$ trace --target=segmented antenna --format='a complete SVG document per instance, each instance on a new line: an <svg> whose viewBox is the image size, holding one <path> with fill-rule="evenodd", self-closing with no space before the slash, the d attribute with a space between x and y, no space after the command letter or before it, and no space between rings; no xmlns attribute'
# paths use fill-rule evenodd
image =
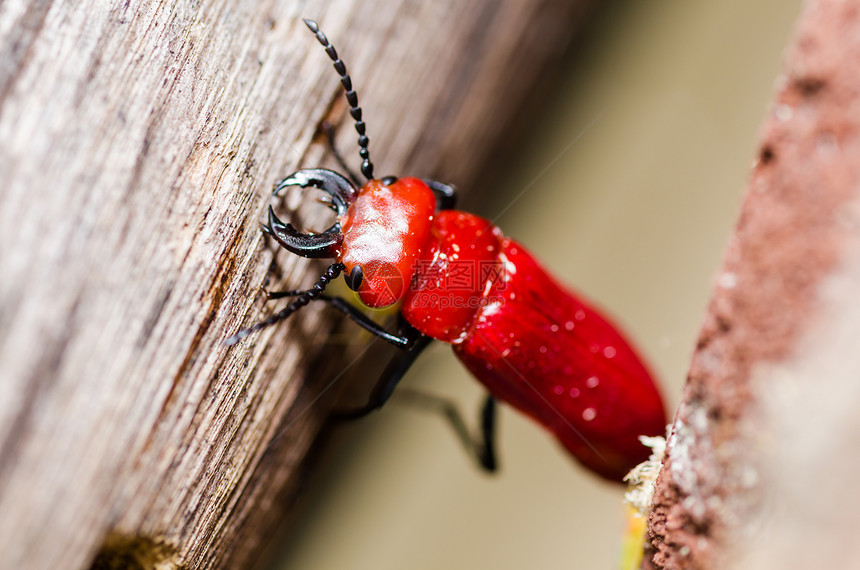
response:
<svg viewBox="0 0 860 570"><path fill-rule="evenodd" d="M370 181L373 177L373 166L370 160L368 147L369 139L366 133L366 125L362 119L362 111L358 104L358 98L356 93L353 89L351 79L347 72L345 64L339 57L334 47L320 29L315 21L308 19L303 19L306 25L313 32L333 63L334 68L341 78L341 83L345 91L345 96L350 106L350 113L355 121L355 128L359 136L358 141L360 155L363 160L361 167L362 174Z"/></svg>
<svg viewBox="0 0 860 570"><path fill-rule="evenodd" d="M224 341L224 345L234 345L251 334L285 319L298 310L321 296L329 283L331 281L338 277L345 267L342 263L334 263L329 267L312 288L306 291L298 292L295 299L282 310L255 324L248 328L241 330Z"/></svg>

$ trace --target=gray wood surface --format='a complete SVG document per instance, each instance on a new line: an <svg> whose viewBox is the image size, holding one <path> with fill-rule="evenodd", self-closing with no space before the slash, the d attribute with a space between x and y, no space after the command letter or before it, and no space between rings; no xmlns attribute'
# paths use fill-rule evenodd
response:
<svg viewBox="0 0 860 570"><path fill-rule="evenodd" d="M361 97L378 174L403 173L436 177L470 190L546 64L562 51L581 16L583 2L573 0L425 2L241 2L229 0L76 3L38 0L0 3L0 514L0 566L11 568L88 568L98 554L107 566L126 567L133 558L143 567L239 568L255 564L296 493L304 461L347 370L368 341L339 346L330 336L337 319L323 307L308 308L286 325L263 332L230 349L221 344L228 335L269 313L257 293L274 256L258 232L273 181L303 166L333 165L315 131L326 117L339 125L339 145L356 165L355 138L331 64L300 18L315 17L346 61ZM320 273L320 265L279 253L277 283L308 287Z"/></svg>

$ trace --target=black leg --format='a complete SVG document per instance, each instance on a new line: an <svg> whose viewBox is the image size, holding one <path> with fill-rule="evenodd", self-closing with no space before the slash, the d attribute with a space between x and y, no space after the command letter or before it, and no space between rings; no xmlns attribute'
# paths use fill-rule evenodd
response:
<svg viewBox="0 0 860 570"><path fill-rule="evenodd" d="M329 121L325 120L320 124L320 129L326 137L331 152L335 159L343 170L344 170L355 185L360 188L363 184L355 172L349 167L344 158L340 153L335 144L335 134L333 125Z"/></svg>
<svg viewBox="0 0 860 570"><path fill-rule="evenodd" d="M263 291L267 287L273 277L279 269L277 263L275 256L273 255L272 261L271 261L266 273L262 287ZM296 291L296 295L300 294ZM265 232L263 235L266 236Z"/></svg>
<svg viewBox="0 0 860 570"><path fill-rule="evenodd" d="M431 189L434 193L437 199L437 210L450 210L455 208L457 199L455 188L453 186L429 179L422 179Z"/></svg>
<svg viewBox="0 0 860 570"><path fill-rule="evenodd" d="M395 388L422 351L432 342L432 338L421 334L398 315L398 333L388 332L380 325L342 298L321 294L316 299L328 302L366 330L403 350L394 357L386 367L376 384L367 403L357 409L332 413L331 420L344 421L360 418L381 407L389 400ZM496 417L496 399L490 395L486 397L480 414L480 433L478 437L472 436L457 406L445 398L410 390L401 390L400 394L409 401L433 412L442 414L469 455L482 469L489 473L497 471L498 465L495 447ZM267 300L271 300L300 295L305 292L299 290L266 292Z"/></svg>
<svg viewBox="0 0 860 570"><path fill-rule="evenodd" d="M388 401L397 385L423 350L432 342L432 338L422 335L411 348L395 355L386 367L376 384L367 403L361 407L346 411L337 412L332 414L332 419L340 421L360 418L381 407Z"/></svg>
<svg viewBox="0 0 860 570"><path fill-rule="evenodd" d="M497 456L495 450L496 420L497 401L493 396L488 394L485 400L481 415L481 430L483 442L482 448L483 452L480 456L481 466L488 472L494 472L498 469Z"/></svg>
<svg viewBox="0 0 860 570"><path fill-rule="evenodd" d="M262 288L264 293L266 297L266 301L282 299L283 298L296 296L301 294L302 290L292 290L275 292L271 292L265 289L265 283ZM332 297L323 294L317 299L322 300L328 300Z"/></svg>
<svg viewBox="0 0 860 570"><path fill-rule="evenodd" d="M332 297L321 293L316 299L328 302L335 308L342 312L354 322L372 334L399 348L406 350L412 350L414 345L422 338L427 338L400 318L400 322L397 333L391 333L378 323L374 321L363 312L341 297ZM289 291L271 292L265 291L267 300L272 300L300 295L304 292L300 290L287 290Z"/></svg>
<svg viewBox="0 0 860 570"><path fill-rule="evenodd" d="M334 420L345 420L359 418L382 406L390 397L394 389L417 357L432 341L431 337L423 335L398 315L398 328L397 333L388 332L380 325L342 298L321 294L316 299L328 302L346 315L357 324L366 330L403 350L393 358L382 374L374 389L368 402L360 408L333 414ZM298 289L278 292L266 292L267 300L271 300L300 295L304 292Z"/></svg>
<svg viewBox="0 0 860 570"><path fill-rule="evenodd" d="M398 328L397 333L388 332L380 325L342 298L321 294L316 299L328 302L346 315L357 324L366 330L403 350L394 357L382 374L366 404L353 410L333 413L332 420L346 420L359 418L382 406L389 399L395 388L417 357L432 341L431 337L423 335L398 315ZM276 292L266 292L267 300L271 300L299 295L303 293L300 289Z"/></svg>
<svg viewBox="0 0 860 570"><path fill-rule="evenodd" d="M329 266L312 288L304 291L294 291L294 300L285 308L248 328L242 329L224 341L224 345L234 345L251 334L284 320L300 309L321 296L329 283L340 275L344 268L342 263L336 262Z"/></svg>
<svg viewBox="0 0 860 570"><path fill-rule="evenodd" d="M330 304L345 314L357 324L369 332L397 347L409 351L413 351L417 344L423 339L429 339L407 323L398 315L399 323L397 333L392 333L388 331L350 303L340 297L331 297Z"/></svg>
<svg viewBox="0 0 860 570"><path fill-rule="evenodd" d="M480 431L477 437L473 437L458 407L448 399L434 395L407 389L400 389L397 396L404 399L411 404L420 406L431 412L441 414L452 428L456 436L469 456L474 460L479 467L489 473L495 472L498 468L497 458L495 450L496 399L488 394L481 409L480 420Z"/></svg>

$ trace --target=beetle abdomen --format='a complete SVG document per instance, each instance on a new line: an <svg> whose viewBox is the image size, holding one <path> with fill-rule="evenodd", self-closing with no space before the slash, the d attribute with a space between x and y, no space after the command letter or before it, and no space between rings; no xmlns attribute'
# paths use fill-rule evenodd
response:
<svg viewBox="0 0 860 570"><path fill-rule="evenodd" d="M577 460L607 479L620 480L634 466L647 458L650 452L638 440L639 435L663 435L666 423L662 401L651 375L632 346L605 317L577 297L559 285L522 246L504 236L490 221L465 212L445 211L434 221L431 241L401 308L405 318L422 333L452 344L457 355L493 395L529 415L550 430Z"/></svg>
<svg viewBox="0 0 860 570"><path fill-rule="evenodd" d="M580 462L603 477L618 481L634 466L648 457L649 451L637 440L640 435L659 436L665 432L666 419L661 398L650 373L632 346L606 318L556 283L526 250L512 240L505 240L500 255L509 271L503 286L493 291L498 300L483 309L471 328L465 341L454 346L454 350L469 370L495 395L530 416L549 429Z"/></svg>

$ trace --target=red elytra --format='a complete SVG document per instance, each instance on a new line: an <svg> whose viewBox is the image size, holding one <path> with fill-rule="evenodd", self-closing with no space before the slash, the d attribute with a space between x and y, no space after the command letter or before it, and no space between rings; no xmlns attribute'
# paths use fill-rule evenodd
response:
<svg viewBox="0 0 860 570"><path fill-rule="evenodd" d="M553 432L568 451L588 468L607 479L620 480L631 468L648 457L650 451L637 440L639 435L661 435L667 425L662 399L643 361L614 325L578 297L559 285L521 245L506 237L490 222L467 212L445 210L438 213L423 233L409 233L398 247L421 273L406 273L415 277L402 299L401 314L421 333L453 345L454 351L467 368L495 396L528 415ZM416 178L402 178L389 187L390 193L410 195L416 203L424 204L434 196L428 186ZM411 220L425 217L424 209L386 210L386 225L393 227L413 226ZM365 197L374 201L380 182L373 180L361 189L353 209L362 210ZM346 243L350 234L345 224L343 250L339 259L351 270L346 260L365 256L354 251L354 242ZM389 245L397 240L392 233L372 243ZM453 284L450 277L452 268L459 268L461 279ZM364 282L379 283L368 266ZM428 197L418 198L420 186Z"/></svg>
<svg viewBox="0 0 860 570"><path fill-rule="evenodd" d="M311 290L283 293L296 298L281 312L229 338L230 345L255 331L280 321L311 301L323 298L368 330L399 347L417 352L432 338L452 345L456 355L493 396L513 406L547 428L580 463L604 478L617 481L650 454L637 438L663 434L666 423L665 407L651 374L633 347L607 318L556 282L522 246L506 236L491 222L469 213L453 210L454 188L438 182L413 178L374 178L361 111L343 62L314 22L304 20L331 57L342 81L358 133L364 183L359 189L341 174L325 169L302 169L276 185L275 194L287 186L314 187L329 193L338 216L336 223L323 234L304 234L277 219L270 207L267 232L289 251L305 257L328 257L336 260ZM343 271L347 284L368 307L384 307L400 301L405 330L393 335L342 300L323 296L326 285ZM406 369L398 365L392 377L381 379L375 398L362 413L382 405ZM494 458L481 463L491 471L495 466Z"/></svg>

